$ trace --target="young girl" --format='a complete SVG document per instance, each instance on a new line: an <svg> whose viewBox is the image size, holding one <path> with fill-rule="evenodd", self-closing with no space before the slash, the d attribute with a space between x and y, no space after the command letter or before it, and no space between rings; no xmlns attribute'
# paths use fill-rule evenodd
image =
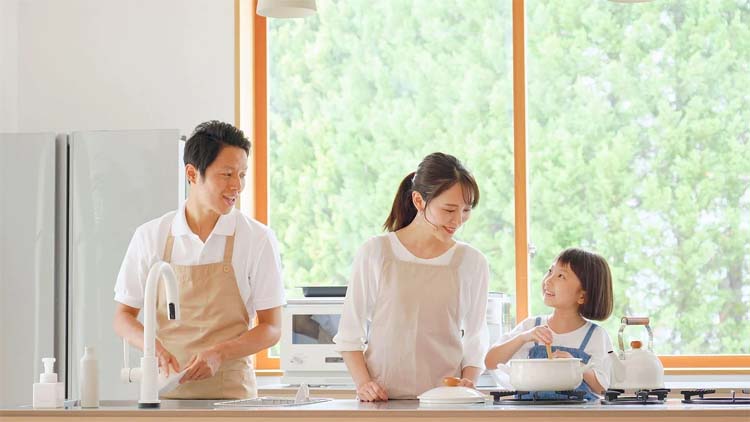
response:
<svg viewBox="0 0 750 422"><path fill-rule="evenodd" d="M579 249L566 249L555 259L541 283L544 304L553 308L552 315L527 318L490 349L485 359L486 368L496 368L499 363L507 363L509 359L547 358L546 345L551 344L554 358L580 358L585 363L592 362L594 367L584 372L583 381L577 389L586 392L585 398L590 401L597 398L593 393L601 393L609 387L610 369L607 353L613 348L606 330L587 320L605 320L611 315L613 304L613 293L610 269L604 258L596 254ZM540 395L546 398L556 398L553 393L545 392Z"/></svg>
<svg viewBox="0 0 750 422"><path fill-rule="evenodd" d="M391 212L384 225L389 233L371 238L360 249L354 261L352 277L348 287L338 332L334 340L352 376L360 400L413 399L425 391L441 385L444 377L459 377L460 385L472 387L481 373L488 337L485 319L489 273L488 263L481 253L467 244L453 240L454 234L468 219L479 198L479 190L473 177L455 157L435 152L424 158L415 172L408 174L400 184Z"/></svg>

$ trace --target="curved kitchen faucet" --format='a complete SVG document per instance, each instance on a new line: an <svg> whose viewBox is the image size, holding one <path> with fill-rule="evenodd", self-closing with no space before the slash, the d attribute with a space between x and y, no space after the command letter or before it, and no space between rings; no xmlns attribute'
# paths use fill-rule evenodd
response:
<svg viewBox="0 0 750 422"><path fill-rule="evenodd" d="M168 319L173 320L179 319L179 290L175 275L170 265L162 260L152 266L148 274L144 295L144 327L143 356L140 362L140 368L129 368L129 345L123 338L124 366L121 372L121 378L126 382L140 381L140 387L139 408L158 408L160 404L157 382L158 374L158 363L155 353L156 301L158 282L163 274L165 283L166 297L168 308Z"/></svg>

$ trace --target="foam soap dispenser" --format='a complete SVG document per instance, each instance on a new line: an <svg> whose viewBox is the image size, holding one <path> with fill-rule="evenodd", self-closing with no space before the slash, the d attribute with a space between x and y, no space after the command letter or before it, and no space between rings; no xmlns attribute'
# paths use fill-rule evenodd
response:
<svg viewBox="0 0 750 422"><path fill-rule="evenodd" d="M64 406L64 384L58 381L57 374L53 372L55 357L41 358L44 366L44 373L40 374L40 383L33 383L33 408L59 408Z"/></svg>

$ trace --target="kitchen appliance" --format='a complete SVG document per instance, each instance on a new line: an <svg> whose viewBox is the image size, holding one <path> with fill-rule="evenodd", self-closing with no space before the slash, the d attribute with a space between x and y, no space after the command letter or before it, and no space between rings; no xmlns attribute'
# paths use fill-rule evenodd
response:
<svg viewBox="0 0 750 422"><path fill-rule="evenodd" d="M107 399L129 399L137 396L137 386L119 382L122 347L121 341L112 331L112 318L115 306L113 288L125 251L136 228L145 222L176 208L184 196L179 135L178 130L140 130L136 131L95 131L56 135L49 133L0 134L0 217L1 248L0 263L0 338L13 340L0 343L0 406L14 406L32 403L32 388L22 388L38 375L41 356L56 356L60 380L66 382L66 397L73 398L80 391L77 367L86 345L95 346L98 353L101 385L105 385Z"/></svg>
<svg viewBox="0 0 750 422"><path fill-rule="evenodd" d="M737 397L736 391L732 391L730 397L704 397L707 395L713 394L717 391L710 389L700 389L696 390L685 390L680 392L683 396L682 403L689 404L714 405L750 405L750 395ZM742 390L742 393L746 394L750 394L750 390Z"/></svg>
<svg viewBox="0 0 750 422"><path fill-rule="evenodd" d="M648 317L634 317L624 316L621 320L621 326L618 332L618 341L619 353L609 352L612 369L612 389L635 390L643 390L664 389L664 384L663 376L664 372L662 364L653 351L653 333L650 326ZM623 336L624 328L631 325L641 325L645 327L649 336L648 350L643 350L641 341L631 341L631 350L625 351L624 347Z"/></svg>
<svg viewBox="0 0 750 422"><path fill-rule="evenodd" d="M581 384L583 377L583 372L592 367L592 363L585 364L578 358L557 358L553 359L511 359L508 364L499 364L496 369L510 375L510 384L515 390L530 391L563 391L574 390Z"/></svg>
<svg viewBox="0 0 750 422"><path fill-rule="evenodd" d="M282 383L295 385L305 383L312 385L353 385L353 381L347 370L342 357L334 348L333 338L338 330L344 298L338 297L312 297L300 299L288 299L282 311L282 331L280 343L280 366L284 373Z"/></svg>
<svg viewBox="0 0 750 422"><path fill-rule="evenodd" d="M512 300L511 296L501 292L489 292L486 314L486 319L489 335L489 344L492 345L496 343L501 336L509 332L514 327L514 318L511 311Z"/></svg>
<svg viewBox="0 0 750 422"><path fill-rule="evenodd" d="M567 391L555 391L557 397L553 398L531 391L519 391L502 390L498 391L491 391L490 393L494 400L492 404L499 405L557 405L580 404L586 404L585 395L584 391L569 390Z"/></svg>
<svg viewBox="0 0 750 422"><path fill-rule="evenodd" d="M664 404L670 389L638 390L631 394L626 395L625 390L619 389L610 389L605 392L604 397L600 402L604 405L641 405Z"/></svg>
<svg viewBox="0 0 750 422"><path fill-rule="evenodd" d="M302 288L306 298L288 299L282 311L282 333L280 343L280 366L284 373L282 383L295 385L303 383L314 385L352 385L353 382L339 353L334 350L333 338L337 332L346 290L346 286L318 286ZM512 328L511 297L501 292L490 292L486 315L491 344ZM497 385L487 371L478 379L477 386L492 386Z"/></svg>

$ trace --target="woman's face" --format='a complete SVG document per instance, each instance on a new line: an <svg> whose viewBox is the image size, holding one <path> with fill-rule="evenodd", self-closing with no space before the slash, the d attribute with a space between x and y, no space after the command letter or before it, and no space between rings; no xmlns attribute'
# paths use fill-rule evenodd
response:
<svg viewBox="0 0 750 422"><path fill-rule="evenodd" d="M471 205L466 203L462 185L456 182L454 185L430 201L426 208L420 194L415 193L414 198L417 209L422 211L418 217L426 220L428 226L436 237L443 241L451 240L455 233L470 217L472 208Z"/></svg>
<svg viewBox="0 0 750 422"><path fill-rule="evenodd" d="M233 146L226 146L221 149L216 158L206 169L205 174L201 177L193 166L188 165L187 176L191 184L190 196L195 195L200 205L210 211L221 215L230 213L245 185L245 177L247 170L247 154L244 149Z"/></svg>

